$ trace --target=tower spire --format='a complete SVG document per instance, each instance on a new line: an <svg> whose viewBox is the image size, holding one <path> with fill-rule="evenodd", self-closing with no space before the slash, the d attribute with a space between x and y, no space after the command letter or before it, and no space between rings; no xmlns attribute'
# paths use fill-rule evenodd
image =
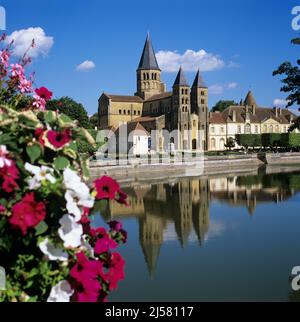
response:
<svg viewBox="0 0 300 322"><path fill-rule="evenodd" d="M140 61L138 66L138 70L160 70L160 69L157 62L154 50L152 44L149 31L148 30L145 43Z"/></svg>
<svg viewBox="0 0 300 322"><path fill-rule="evenodd" d="M204 82L199 69L198 70L196 76L193 83L192 88L206 88L206 86Z"/></svg>
<svg viewBox="0 0 300 322"><path fill-rule="evenodd" d="M180 67L180 68L177 75L173 86L189 86L189 85L185 77L184 72L181 66Z"/></svg>

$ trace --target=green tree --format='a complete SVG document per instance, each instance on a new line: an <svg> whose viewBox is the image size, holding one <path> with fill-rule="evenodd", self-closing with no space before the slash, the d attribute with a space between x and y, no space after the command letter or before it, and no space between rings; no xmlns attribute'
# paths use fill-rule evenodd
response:
<svg viewBox="0 0 300 322"><path fill-rule="evenodd" d="M285 93L289 93L287 100L287 108L295 104L300 105L300 67L299 69L300 63L300 59L297 60L297 65L293 66L291 62L286 61L279 66L278 69L273 72L273 76L280 75L285 75L285 78L280 81L284 84L283 85L280 90ZM288 130L292 131L296 128L300 130L300 116L296 119L295 119L290 129ZM292 44L300 45L300 38L296 38L291 40Z"/></svg>
<svg viewBox="0 0 300 322"><path fill-rule="evenodd" d="M218 112L216 111L222 112L227 108L230 106L237 105L238 105L235 101L231 100L221 100L219 101L218 101L214 107L213 107L211 111L214 112Z"/></svg>
<svg viewBox="0 0 300 322"><path fill-rule="evenodd" d="M99 125L99 120L98 113L93 114L90 118L90 123L93 128L98 127Z"/></svg>
<svg viewBox="0 0 300 322"><path fill-rule="evenodd" d="M61 97L63 98L48 101L46 107L48 110L52 110L54 111L58 110L61 113L63 113L70 117L73 120L77 120L79 125L80 126L86 128L92 128L88 115L85 109L82 104L79 103L68 97Z"/></svg>

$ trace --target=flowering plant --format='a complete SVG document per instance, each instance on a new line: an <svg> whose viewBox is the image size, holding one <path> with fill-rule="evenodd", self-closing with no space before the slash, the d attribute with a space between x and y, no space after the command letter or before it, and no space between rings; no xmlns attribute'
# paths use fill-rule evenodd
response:
<svg viewBox="0 0 300 322"><path fill-rule="evenodd" d="M109 222L109 228L94 228L91 223L91 214L96 202L106 199L114 199L120 203L126 203L126 195L121 191L117 182L105 176L96 180L93 184L89 185L85 182L89 177L87 161L77 151L77 140L84 140L94 146L94 140L85 129L81 128L67 116L54 111L46 111L46 101L52 98L52 92L44 87L33 90L34 80L32 76L27 79L25 75L25 67L30 61L25 54L18 64L10 64L10 46L0 52L0 264L6 271L6 290L0 292L0 301L86 301L90 302L105 301L110 291L116 289L119 281L124 278L124 258L114 250L120 245L126 242L126 233L119 222Z"/></svg>

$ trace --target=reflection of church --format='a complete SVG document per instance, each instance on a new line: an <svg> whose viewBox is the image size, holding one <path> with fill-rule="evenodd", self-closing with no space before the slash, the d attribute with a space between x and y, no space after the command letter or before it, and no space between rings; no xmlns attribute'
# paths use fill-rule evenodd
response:
<svg viewBox="0 0 300 322"><path fill-rule="evenodd" d="M281 202L292 196L299 189L293 189L291 181L285 181L280 176L272 181L268 175L263 175L257 179L257 175L241 177L236 176L216 178L190 179L184 179L174 183L163 183L127 188L123 189L128 194L129 208L114 202L110 203L108 212L102 214L106 220L136 217L139 224L139 238L150 276L154 274L162 244L168 240L178 240L183 248L187 245L192 235L196 235L200 246L203 242L209 230L210 219L209 208L210 201L216 200L227 203L231 206L239 206L246 207L251 215L254 211L258 203L267 202ZM169 236L169 226L173 225L173 235Z"/></svg>

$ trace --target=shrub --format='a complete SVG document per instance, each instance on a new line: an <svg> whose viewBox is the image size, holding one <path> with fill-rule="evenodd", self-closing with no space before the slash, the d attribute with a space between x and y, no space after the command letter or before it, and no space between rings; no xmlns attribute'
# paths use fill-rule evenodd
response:
<svg viewBox="0 0 300 322"><path fill-rule="evenodd" d="M237 134L236 137L237 144L247 149L249 148L247 147L260 147L261 145L261 135L257 134Z"/></svg>

